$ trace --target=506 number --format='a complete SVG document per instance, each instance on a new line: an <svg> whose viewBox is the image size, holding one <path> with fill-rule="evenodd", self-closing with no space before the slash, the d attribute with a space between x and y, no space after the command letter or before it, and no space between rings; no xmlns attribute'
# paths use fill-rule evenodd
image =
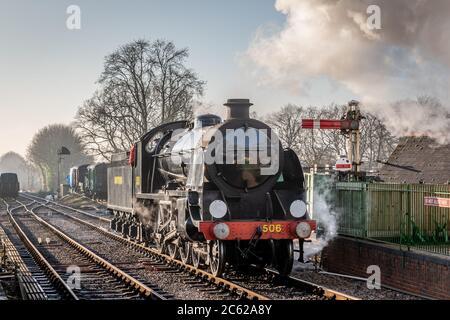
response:
<svg viewBox="0 0 450 320"><path fill-rule="evenodd" d="M263 225L262 228L263 233L269 233L267 232L274 233L282 233L283 231L283 225L279 224L265 224L267 225Z"/></svg>

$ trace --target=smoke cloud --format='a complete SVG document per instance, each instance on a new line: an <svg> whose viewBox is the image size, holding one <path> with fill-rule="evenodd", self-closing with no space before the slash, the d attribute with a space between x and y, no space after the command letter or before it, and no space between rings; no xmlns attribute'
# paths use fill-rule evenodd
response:
<svg viewBox="0 0 450 320"><path fill-rule="evenodd" d="M329 204L330 202L329 198L330 192L330 186L327 186L325 191L319 192L314 192L314 210L315 218L319 226L324 232L317 238L317 240L311 243L305 244L304 249L304 258L307 259L319 253L328 245L331 240L337 236L337 221L338 215Z"/></svg>
<svg viewBox="0 0 450 320"><path fill-rule="evenodd" d="M260 29L245 54L255 68L256 75L262 84L277 84L301 94L307 94L314 80L326 79L351 91L360 99L368 110L386 120L388 128L400 135L415 133L430 135L442 142L450 142L449 129L449 105L450 33L450 21L449 17L450 1L445 0L276 0L275 9L286 15L286 22L282 29L269 34L266 30ZM380 9L380 29L372 29L367 22L373 13L366 13L370 5L378 5ZM443 104L438 108L409 99L425 95L439 98Z"/></svg>
<svg viewBox="0 0 450 320"><path fill-rule="evenodd" d="M149 228L150 232L152 232L155 230L158 217L158 213L156 208L153 206L144 206L141 202L134 200L133 203L133 207L139 219L145 227Z"/></svg>

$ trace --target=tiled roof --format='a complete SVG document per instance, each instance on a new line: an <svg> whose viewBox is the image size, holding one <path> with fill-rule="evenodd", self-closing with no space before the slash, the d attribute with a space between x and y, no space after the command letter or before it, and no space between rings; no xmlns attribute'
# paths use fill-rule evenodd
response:
<svg viewBox="0 0 450 320"><path fill-rule="evenodd" d="M444 145L437 144L434 140L428 137L403 137L400 141L397 147L393 152L388 160L380 171L380 177L384 182L413 183L446 184L450 182L450 144Z"/></svg>

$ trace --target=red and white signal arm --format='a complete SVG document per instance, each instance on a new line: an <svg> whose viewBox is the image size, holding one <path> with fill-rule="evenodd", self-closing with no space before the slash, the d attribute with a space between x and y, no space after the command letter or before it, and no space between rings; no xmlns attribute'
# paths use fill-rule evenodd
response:
<svg viewBox="0 0 450 320"><path fill-rule="evenodd" d="M352 164L346 157L342 157L337 160L335 165L334 170L341 172L347 172L352 170Z"/></svg>

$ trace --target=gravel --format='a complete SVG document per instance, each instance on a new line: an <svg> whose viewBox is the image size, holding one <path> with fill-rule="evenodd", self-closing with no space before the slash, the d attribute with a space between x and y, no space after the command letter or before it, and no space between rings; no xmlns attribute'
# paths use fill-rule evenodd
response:
<svg viewBox="0 0 450 320"><path fill-rule="evenodd" d="M100 255L110 260L114 264L140 263L143 267L135 271L138 276L157 285L173 295L178 299L220 299L231 299L231 296L217 294L214 287L207 287L201 282L193 283L192 277L187 276L183 273L177 273L175 269L159 265L133 250L116 241L97 233L94 241L92 237L92 230L74 221L69 221L57 214L43 218L60 227L76 239ZM324 274L311 263L303 264L296 261L292 276L362 299L375 300L410 300L421 299L416 296L407 294L384 288L377 290L368 289L365 282L333 275ZM288 300L292 299L305 300L316 300L321 298L311 294L306 294L296 289L274 283L267 275L259 274L245 274L235 271L229 271L225 278L238 284L274 299ZM100 204L78 196L68 196L64 202L70 206L76 205L83 210L103 216L105 211L98 208ZM322 247L321 243L313 239L312 243L305 244L305 256L310 256L314 253L320 254ZM109 227L99 220L74 212L69 212L77 217L98 225L108 229ZM213 290L213 295L201 290Z"/></svg>
<svg viewBox="0 0 450 320"><path fill-rule="evenodd" d="M79 289L75 288L74 291L81 299L94 299L107 298L109 299L118 297L123 298L141 298L136 294L132 293L130 289L123 283L101 268L63 241L47 228L40 224L28 214L22 214L16 211L15 217L21 227L33 243L66 282L72 274L68 272L68 267L75 266L80 268L80 283L81 287Z"/></svg>
<svg viewBox="0 0 450 320"><path fill-rule="evenodd" d="M337 291L365 300L417 300L422 298L416 296L407 294L382 287L381 289L368 289L366 281L348 278L340 276L321 273L322 270L311 261L315 260L315 256L311 256L307 263L301 263L297 261L298 257L296 253L293 271L291 275L302 280L309 281L321 286ZM316 253L316 257L320 260L320 254L322 246L319 242L312 238L313 242L305 244L305 257L309 251L309 253Z"/></svg>
<svg viewBox="0 0 450 320"><path fill-rule="evenodd" d="M315 294L309 293L296 288L288 287L285 285L277 282L274 278L263 271L252 269L251 272L246 272L244 273L233 270L229 271L225 276L225 278L244 287L252 290L275 300L323 300L324 298Z"/></svg>
<svg viewBox="0 0 450 320"><path fill-rule="evenodd" d="M198 281L194 281L193 277L181 272L174 268L166 266L130 248L118 241L110 238L82 224L56 213L48 214L48 209L43 208L36 211L44 220L61 229L75 240L84 245L97 254L115 265L142 280L163 289L166 292L173 295L176 299L205 300L233 300L237 298L228 294L220 292L213 287Z"/></svg>

